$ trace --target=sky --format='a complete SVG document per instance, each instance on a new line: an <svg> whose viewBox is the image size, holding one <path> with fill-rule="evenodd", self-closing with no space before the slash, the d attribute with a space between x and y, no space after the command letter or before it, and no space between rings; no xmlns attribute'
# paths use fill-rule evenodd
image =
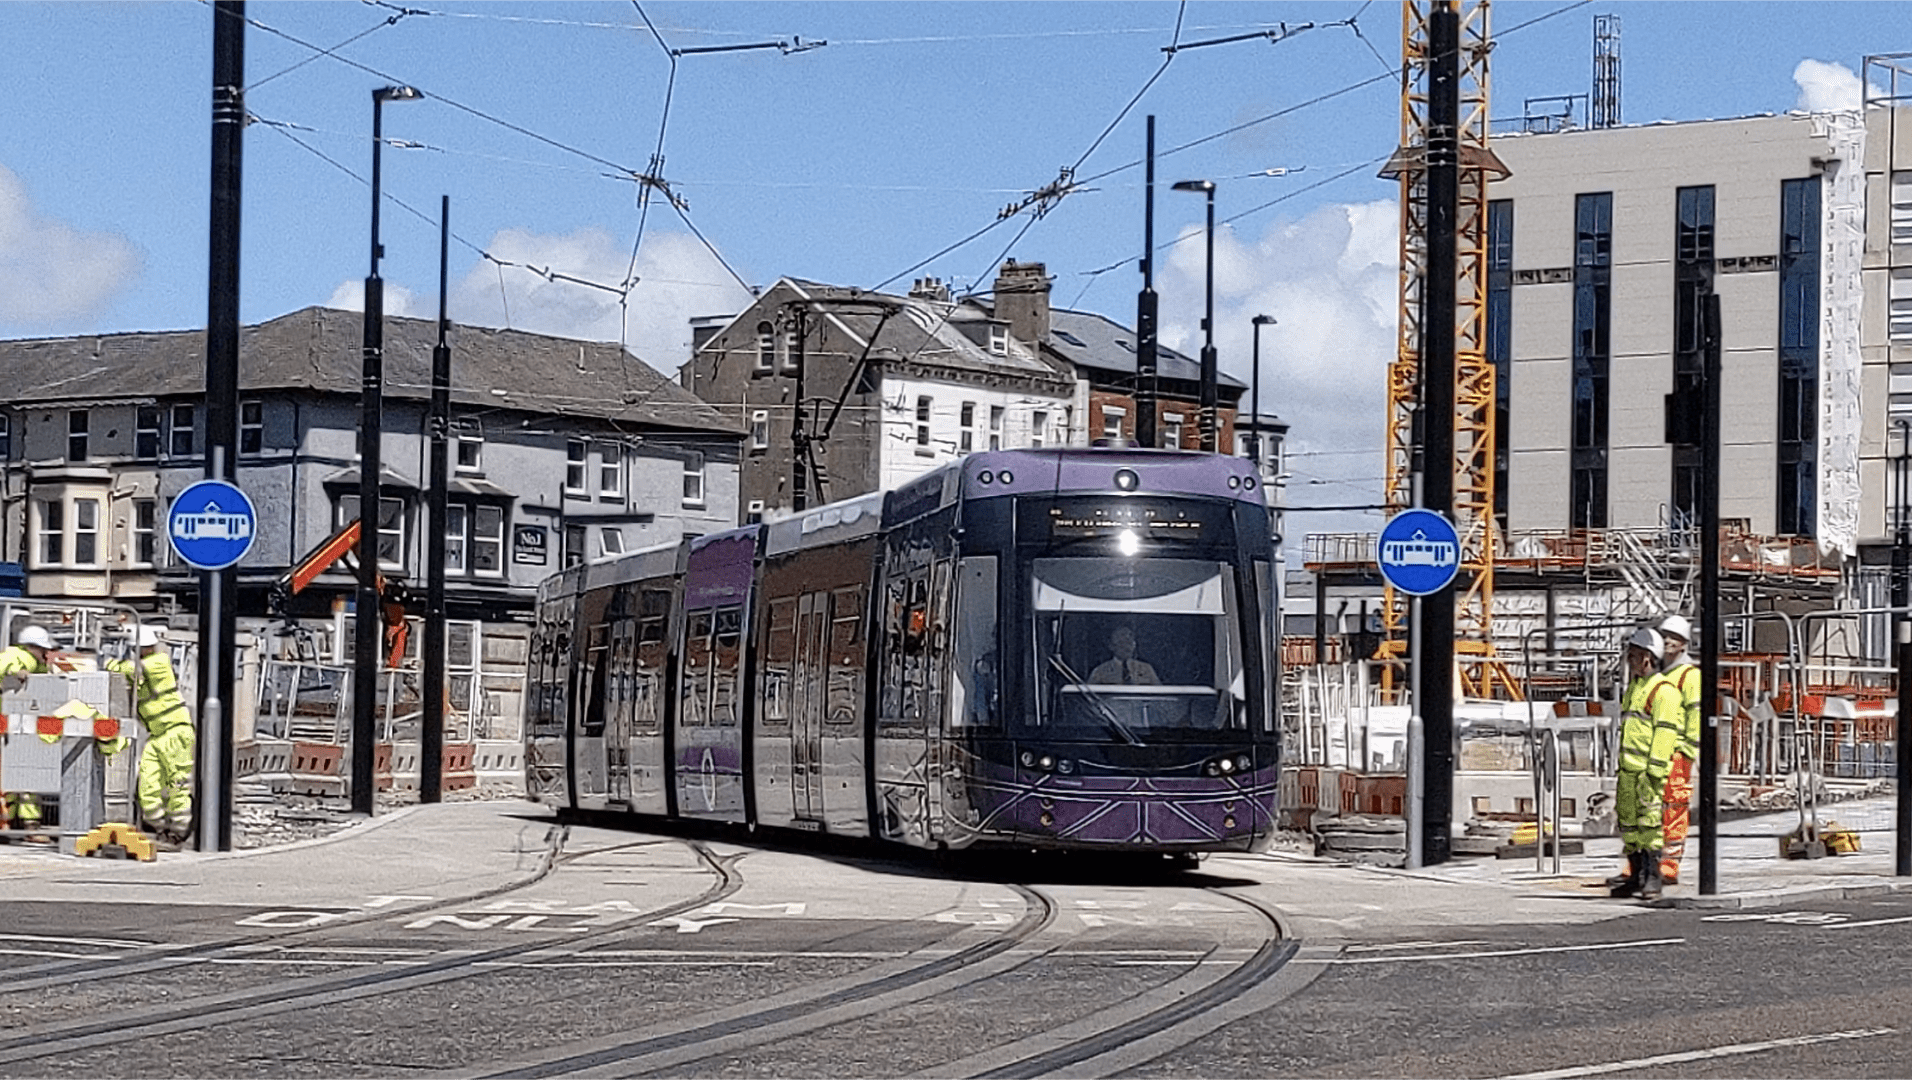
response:
<svg viewBox="0 0 1912 1080"><path fill-rule="evenodd" d="M1397 190L1374 174L1399 137L1400 7L1382 2L687 3L251 2L247 6L241 313L250 324L312 305L358 308L369 263L371 90L404 83L426 96L384 106L381 237L388 312L436 317L440 196L452 200L448 308L455 321L622 342L667 375L687 359L691 317L733 314L780 275L900 292L924 275L985 291L1004 257L1047 265L1055 304L1132 322L1143 228L1145 117L1157 117L1157 285L1165 344L1197 352L1205 270L1202 196L1168 190L1177 179L1216 181L1216 340L1223 370L1250 379L1252 316L1274 315L1261 340L1263 408L1291 421L1292 506L1361 505L1380 501L1385 368L1395 349ZM136 3L0 3L0 38L13 44L0 85L0 338L203 328L206 310L213 7L190 0ZM1912 4L1503 1L1493 5L1492 116L1517 124L1526 99L1589 92L1593 16L1622 17L1623 121L1634 124L1857 105L1863 55L1912 49ZM1296 514L1289 532L1376 529L1376 512ZM1066 176L1073 184L1056 200L1033 195Z"/></svg>

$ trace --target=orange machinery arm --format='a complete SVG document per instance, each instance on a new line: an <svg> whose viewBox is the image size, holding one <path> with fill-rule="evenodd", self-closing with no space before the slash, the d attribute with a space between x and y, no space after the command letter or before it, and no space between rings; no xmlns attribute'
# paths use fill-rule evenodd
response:
<svg viewBox="0 0 1912 1080"><path fill-rule="evenodd" d="M356 559L362 530L361 520L353 520L316 547L278 579L272 590L275 605L283 610L292 596L296 596L336 563L350 554ZM375 570L375 583L379 595L387 649L387 667L398 667L408 643L409 631L402 588Z"/></svg>

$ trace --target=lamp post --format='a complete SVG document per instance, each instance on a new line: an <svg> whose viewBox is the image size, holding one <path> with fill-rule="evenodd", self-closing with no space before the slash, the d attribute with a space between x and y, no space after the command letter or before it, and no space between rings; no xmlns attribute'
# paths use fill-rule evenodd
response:
<svg viewBox="0 0 1912 1080"><path fill-rule="evenodd" d="M1264 314L1257 314L1251 320L1253 327L1253 369L1251 373L1252 397L1249 442L1250 455L1256 466L1257 473L1261 471L1263 463L1260 421L1260 351L1261 331L1264 326L1276 325L1277 321L1274 317Z"/></svg>
<svg viewBox="0 0 1912 1080"><path fill-rule="evenodd" d="M374 752L381 632L381 607L377 584L382 422L382 281L378 270L383 248L379 240L380 185L380 152L382 145L382 105L387 101L416 100L424 95L410 86L387 86L372 91L373 127L369 274L364 282L362 372L361 468L359 498L358 580L355 628L354 702L351 777L352 812L370 815L374 809Z"/></svg>
<svg viewBox="0 0 1912 1080"><path fill-rule="evenodd" d="M1200 428L1201 450L1214 453L1217 448L1217 365L1213 321L1214 281L1214 182L1209 180L1188 180L1175 183L1171 189L1178 191L1201 192L1206 196L1206 264L1205 313L1202 323L1204 342L1200 357Z"/></svg>

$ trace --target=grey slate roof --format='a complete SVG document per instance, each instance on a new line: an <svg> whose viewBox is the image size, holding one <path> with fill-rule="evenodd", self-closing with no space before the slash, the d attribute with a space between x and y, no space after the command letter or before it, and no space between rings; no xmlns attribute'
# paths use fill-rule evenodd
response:
<svg viewBox="0 0 1912 1080"><path fill-rule="evenodd" d="M972 304L929 301L918 297L873 292L791 278L784 279L812 299L835 301L830 315L867 342L881 323L872 356L887 359L907 357L920 364L995 371L1030 378L1061 380L1068 377L1012 339L1006 354L996 355L966 335L960 326L989 317ZM861 312L838 304L863 298L903 310L884 321L879 311Z"/></svg>
<svg viewBox="0 0 1912 1080"><path fill-rule="evenodd" d="M1133 377L1136 371L1135 331L1098 314L1055 308L1051 312L1051 332L1046 346L1076 365ZM1195 382L1200 381L1200 365L1198 361L1165 346L1158 346L1158 372L1160 377ZM1218 385L1246 389L1246 383L1218 371Z"/></svg>
<svg viewBox="0 0 1912 1080"><path fill-rule="evenodd" d="M526 332L453 325L453 403L588 417L674 429L735 433L739 430L714 409L614 343L589 342ZM0 383L7 403L87 401L202 394L204 389L204 331L192 330L0 341ZM359 313L312 306L242 330L239 351L241 392L306 390L357 397L360 393L363 319ZM428 400L432 351L437 339L436 321L387 316L384 329L385 395L390 398Z"/></svg>

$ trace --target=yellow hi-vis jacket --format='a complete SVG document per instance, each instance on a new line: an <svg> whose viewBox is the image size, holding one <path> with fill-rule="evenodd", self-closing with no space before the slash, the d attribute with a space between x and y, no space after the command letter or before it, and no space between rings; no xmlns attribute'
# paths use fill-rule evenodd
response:
<svg viewBox="0 0 1912 1080"><path fill-rule="evenodd" d="M1622 771L1643 772L1655 784L1663 783L1670 769L1672 757L1683 746L1684 710L1679 690L1667 676L1656 672L1646 677L1633 679L1622 698L1622 726L1620 740L1619 767Z"/></svg>
<svg viewBox="0 0 1912 1080"><path fill-rule="evenodd" d="M0 678L15 674L46 674L50 670L25 648L16 645L0 650Z"/></svg>
<svg viewBox="0 0 1912 1080"><path fill-rule="evenodd" d="M178 691L176 674L165 652L157 650L135 661L106 660L105 669L124 675L136 689L138 715L149 736L156 736L177 725L190 723L190 714Z"/></svg>
<svg viewBox="0 0 1912 1080"><path fill-rule="evenodd" d="M1702 734L1701 711L1701 674L1696 664L1683 661L1663 674L1680 692L1684 710L1682 745L1677 753L1695 762L1698 757L1699 742Z"/></svg>

